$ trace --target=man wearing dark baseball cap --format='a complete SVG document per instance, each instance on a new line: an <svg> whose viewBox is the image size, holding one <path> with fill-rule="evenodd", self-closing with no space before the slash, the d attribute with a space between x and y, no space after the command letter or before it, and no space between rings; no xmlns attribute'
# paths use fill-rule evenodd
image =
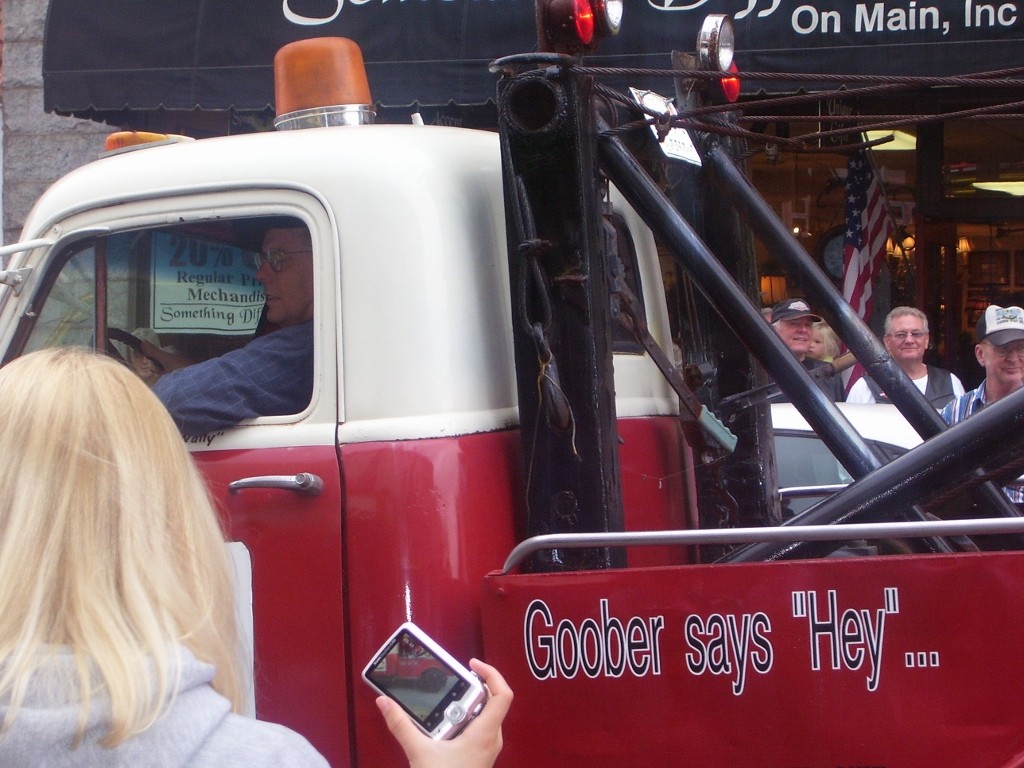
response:
<svg viewBox="0 0 1024 768"><path fill-rule="evenodd" d="M805 300L800 298L787 299L780 302L773 306L771 313L771 322L773 325L781 320L790 319L809 318L812 324L823 319L813 312Z"/></svg>
<svg viewBox="0 0 1024 768"><path fill-rule="evenodd" d="M828 368L829 364L809 357L808 353L813 333L813 324L822 320L820 316L813 312L809 304L802 298L791 298L780 302L773 306L770 318L772 326L786 345L808 371L821 367ZM822 376L814 378L816 384L834 401L842 401L844 397L842 382L839 376ZM783 394L777 397L772 398L772 402L789 402L788 398Z"/></svg>
<svg viewBox="0 0 1024 768"><path fill-rule="evenodd" d="M1018 306L1004 307L989 305L976 325L976 360L985 368L986 376L978 388L968 392L946 405L942 412L942 417L948 424L953 425L979 411L984 407L1003 398L1024 386L1024 309ZM1024 504L1024 483L1018 482L1005 486L1004 491L1013 502L1019 505Z"/></svg>

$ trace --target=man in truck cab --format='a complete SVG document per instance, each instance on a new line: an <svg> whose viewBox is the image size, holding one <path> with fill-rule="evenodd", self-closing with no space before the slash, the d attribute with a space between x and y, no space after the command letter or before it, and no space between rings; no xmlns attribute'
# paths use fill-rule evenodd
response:
<svg viewBox="0 0 1024 768"><path fill-rule="evenodd" d="M292 414L303 410L310 401L313 377L313 317L314 297L312 243L309 231L299 220L276 220L266 231L256 258L256 279L263 284L265 297L264 318L273 331L260 334L244 347L193 365L187 360L144 341L141 346L142 353L158 361L169 372L157 382L154 391L167 408L179 429L186 436L202 435L259 416Z"/></svg>

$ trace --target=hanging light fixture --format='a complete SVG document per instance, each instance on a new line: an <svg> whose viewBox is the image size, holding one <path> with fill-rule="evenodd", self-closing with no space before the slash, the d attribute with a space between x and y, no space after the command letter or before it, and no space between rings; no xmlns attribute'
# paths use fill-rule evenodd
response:
<svg viewBox="0 0 1024 768"><path fill-rule="evenodd" d="M867 141L873 141L889 137L892 137L892 141L872 146L872 151L876 152L881 151L905 151L916 150L916 136L901 130L870 130L866 132Z"/></svg>
<svg viewBox="0 0 1024 768"><path fill-rule="evenodd" d="M760 279L760 292L762 305L767 306L772 306L786 298L787 294L787 287L785 275L762 275Z"/></svg>

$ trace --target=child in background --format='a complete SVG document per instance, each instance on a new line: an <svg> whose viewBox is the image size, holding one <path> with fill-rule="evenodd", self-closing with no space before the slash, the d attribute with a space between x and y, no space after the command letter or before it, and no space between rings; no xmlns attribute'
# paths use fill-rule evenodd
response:
<svg viewBox="0 0 1024 768"><path fill-rule="evenodd" d="M841 346L839 338L827 323L823 321L813 323L811 340L808 350L808 356L815 359L831 363L839 355Z"/></svg>

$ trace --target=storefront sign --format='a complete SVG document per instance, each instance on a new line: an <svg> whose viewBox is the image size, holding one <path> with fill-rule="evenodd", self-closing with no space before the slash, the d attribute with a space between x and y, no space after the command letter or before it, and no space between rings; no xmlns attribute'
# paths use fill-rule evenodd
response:
<svg viewBox="0 0 1024 768"><path fill-rule="evenodd" d="M494 97L496 77L486 67L494 58L535 49L534 0L245 0L178 0L173 3L152 3L135 0L50 0L44 55L45 107L52 111L146 109L190 110L196 108L260 111L273 104L272 57L281 44L313 36L344 36L356 40L363 49L375 101L387 105L480 104ZM668 68L670 50L693 51L702 19L709 13L729 13L735 19L738 63L744 72L762 72L903 75L953 75L1007 68L1024 59L1024 0L905 0L885 2L746 0L632 0L626 4L622 33L586 60L593 65ZM746 90L772 89L772 83L747 81ZM665 83L644 86L665 91Z"/></svg>

